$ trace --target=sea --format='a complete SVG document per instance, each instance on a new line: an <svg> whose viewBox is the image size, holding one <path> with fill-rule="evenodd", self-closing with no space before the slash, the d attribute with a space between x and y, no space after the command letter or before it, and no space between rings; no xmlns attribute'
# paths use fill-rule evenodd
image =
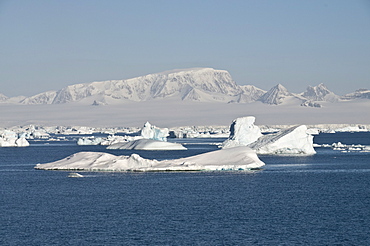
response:
<svg viewBox="0 0 370 246"><path fill-rule="evenodd" d="M35 170L34 166L39 163L45 163L61 159L81 151L100 151L120 155L128 155L135 152L144 157L158 160L185 157L218 149L218 145L225 139L169 139L187 146L187 151L152 151L106 150L104 146L78 146L74 140L64 141L31 141L30 147L16 148L0 148L0 245L277 245L370 245L370 153L361 151L344 152L327 147L316 148L317 154L310 156L291 156L259 155L260 159L267 164L260 170L247 171L179 172L80 172L84 178L71 178L68 171L55 171ZM314 136L314 142L319 145L336 143L370 145L370 132L348 133L322 134Z"/></svg>

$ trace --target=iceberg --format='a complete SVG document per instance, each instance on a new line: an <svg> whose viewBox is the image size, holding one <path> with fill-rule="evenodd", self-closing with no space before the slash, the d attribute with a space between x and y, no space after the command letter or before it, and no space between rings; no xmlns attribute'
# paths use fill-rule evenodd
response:
<svg viewBox="0 0 370 246"><path fill-rule="evenodd" d="M262 135L261 131L259 127L254 125L255 120L255 116L249 116L247 117L243 117L235 119L232 123L230 127L230 134L228 139L223 142L222 147L223 148L228 148L238 146L246 146L251 143L255 142L258 138L262 136Z"/></svg>
<svg viewBox="0 0 370 246"><path fill-rule="evenodd" d="M25 147L29 146L29 142L23 137L19 137L18 134L13 131L8 130L4 130L4 131L0 133L0 147Z"/></svg>
<svg viewBox="0 0 370 246"><path fill-rule="evenodd" d="M186 150L187 148L180 144L176 143L167 142L149 139L138 139L133 141L121 142L113 144L107 147L107 149L125 149L144 150Z"/></svg>
<svg viewBox="0 0 370 246"><path fill-rule="evenodd" d="M80 152L58 161L44 164L38 164L33 168L37 169L50 170L73 170L96 171L168 171L196 171L229 170L246 170L257 169L265 165L257 156L256 152L247 147L234 147L236 148L223 149L215 151L184 158L159 161L154 159L152 160L143 158L137 154L133 154L129 156L116 156L108 153L96 152Z"/></svg>
<svg viewBox="0 0 370 246"><path fill-rule="evenodd" d="M92 137L82 137L78 139L77 144L78 145L100 145L102 143L103 139L100 137L96 137L96 139L93 135Z"/></svg>
<svg viewBox="0 0 370 246"><path fill-rule="evenodd" d="M257 154L298 154L311 155L316 153L313 147L313 136L307 133L307 127L304 125L299 125L278 132L273 134L268 134L261 137L256 141L247 146L252 149L256 150Z"/></svg>
<svg viewBox="0 0 370 246"><path fill-rule="evenodd" d="M255 117L251 116L239 118L233 121L230 127L230 137L222 143L222 148L225 149L238 146L247 146L256 151L257 154L304 154L308 155L316 153L313 147L313 136L307 132L308 130L305 125L296 126L271 134L262 135L259 127L254 125Z"/></svg>
<svg viewBox="0 0 370 246"><path fill-rule="evenodd" d="M167 141L167 136L169 136L169 132L168 128L162 128L162 129L150 124L149 122L146 122L141 130L141 136L146 139L150 139L162 141Z"/></svg>

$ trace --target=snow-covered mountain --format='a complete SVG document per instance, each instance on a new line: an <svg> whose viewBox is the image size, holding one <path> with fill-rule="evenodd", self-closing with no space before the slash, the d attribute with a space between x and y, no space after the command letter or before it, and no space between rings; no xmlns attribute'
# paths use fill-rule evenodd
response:
<svg viewBox="0 0 370 246"><path fill-rule="evenodd" d="M280 84L278 84L272 88L267 92L260 97L259 100L264 103L268 104L277 105L282 103L286 97L292 96L293 94L288 91L285 87Z"/></svg>
<svg viewBox="0 0 370 246"><path fill-rule="evenodd" d="M309 86L305 92L298 94L290 93L285 87L280 84L276 85L267 92L252 85L237 85L228 72L224 70L218 70L211 68L193 68L189 69L181 69L152 74L124 80L113 80L71 85L56 91L48 91L29 97L15 97L9 98L0 93L0 103L42 104L61 104L73 102L77 102L82 104L97 105L119 104L130 101L134 102L173 98L179 101L186 101L234 103L248 103L259 101L263 103L272 105L287 104L296 104L311 107L322 107L321 102L336 102L342 100L352 100L360 98L370 98L370 90L362 89L346 95L341 98L328 90L324 84L320 84L316 86Z"/></svg>
<svg viewBox="0 0 370 246"><path fill-rule="evenodd" d="M310 101L320 101L337 102L340 98L340 97L329 90L328 89L322 82L321 84L311 87L313 86L308 86L305 92L301 94L302 96Z"/></svg>
<svg viewBox="0 0 370 246"><path fill-rule="evenodd" d="M347 94L342 97L343 100L347 100L360 99L370 99L370 90L368 89L359 89L352 93Z"/></svg>
<svg viewBox="0 0 370 246"><path fill-rule="evenodd" d="M127 100L134 101L145 101L159 98L174 97L178 97L182 100L205 101L216 101L227 102L233 99L238 95L243 94L243 90L232 80L231 76L227 71L208 68L195 68L197 69L176 70L153 74L125 80L114 80L72 85L66 87L58 91L51 91L43 93L27 98L22 101L23 104L57 104L80 101L89 98L97 102L102 101L107 102L110 100L116 100L123 101Z"/></svg>

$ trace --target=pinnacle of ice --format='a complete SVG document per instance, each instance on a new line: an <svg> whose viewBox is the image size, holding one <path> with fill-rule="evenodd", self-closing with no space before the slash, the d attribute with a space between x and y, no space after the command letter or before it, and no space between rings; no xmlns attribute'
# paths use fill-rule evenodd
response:
<svg viewBox="0 0 370 246"><path fill-rule="evenodd" d="M167 136L169 136L169 132L168 128L159 128L153 125L152 125L148 122L146 122L141 130L141 136L146 139L149 139L163 141L167 141Z"/></svg>

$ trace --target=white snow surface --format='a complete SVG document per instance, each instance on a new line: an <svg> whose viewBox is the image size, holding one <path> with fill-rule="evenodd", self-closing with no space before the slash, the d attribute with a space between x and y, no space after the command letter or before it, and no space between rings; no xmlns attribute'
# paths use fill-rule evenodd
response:
<svg viewBox="0 0 370 246"><path fill-rule="evenodd" d="M37 169L54 170L73 170L96 171L191 171L214 170L247 170L255 168L259 168L265 165L257 156L255 152L247 147L236 147L234 148L224 149L184 158L169 160L165 160L161 161L145 159L136 154L132 154L131 156L116 156L111 154L99 152L79 152L64 159L49 163L43 164L38 164L34 167Z"/></svg>
<svg viewBox="0 0 370 246"><path fill-rule="evenodd" d="M313 147L313 136L307 133L307 128L304 124L299 126L295 126L278 132L273 134L268 134L261 137L256 141L248 146L253 149L259 154L298 154L311 155L316 153Z"/></svg>
<svg viewBox="0 0 370 246"><path fill-rule="evenodd" d="M232 123L230 127L230 135L228 139L223 142L222 147L223 148L229 148L239 146L246 146L254 142L259 138L263 135L262 134L261 131L259 127L254 125L255 120L255 116L249 116L245 117L242 117L235 119Z"/></svg>
<svg viewBox="0 0 370 246"><path fill-rule="evenodd" d="M123 142L116 143L111 145L106 148L109 149L125 149L144 150L184 150L188 149L186 148L180 144L176 143L167 142L158 140L148 139L138 139L138 140Z"/></svg>

